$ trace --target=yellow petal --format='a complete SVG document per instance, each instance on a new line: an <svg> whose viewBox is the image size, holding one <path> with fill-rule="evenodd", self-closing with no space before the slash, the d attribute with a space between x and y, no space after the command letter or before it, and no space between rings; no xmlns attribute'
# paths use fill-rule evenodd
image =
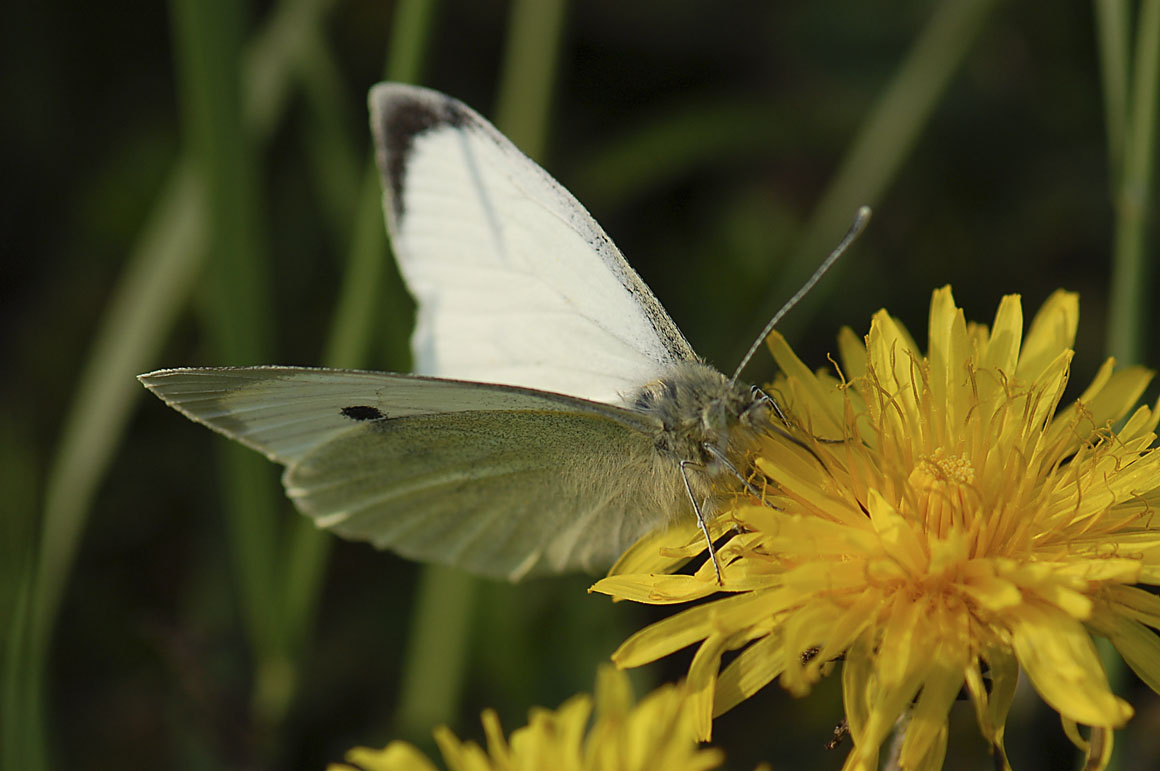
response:
<svg viewBox="0 0 1160 771"><path fill-rule="evenodd" d="M1074 745L1084 753L1083 771L1103 771L1109 763L1113 747L1114 732L1106 726L1092 726L1091 731L1091 740L1085 739L1080 733L1078 725L1074 721L1061 717L1061 724L1065 734Z"/></svg>
<svg viewBox="0 0 1160 771"><path fill-rule="evenodd" d="M980 359L981 366L988 369L996 370L1013 375L1017 368L1023 332L1023 317L1020 295L1008 295L1003 297L995 316L987 346Z"/></svg>
<svg viewBox="0 0 1160 771"><path fill-rule="evenodd" d="M930 401L941 408L932 411L928 419L932 422L932 438L940 444L945 442L951 431L961 425L969 407L968 398L971 394L965 366L969 352L968 337L964 313L955 306L949 286L936 291L932 298L929 316L929 330L928 353L930 380Z"/></svg>
<svg viewBox="0 0 1160 771"><path fill-rule="evenodd" d="M379 750L363 747L353 748L346 753L345 759L351 763L366 771L437 771L437 767L421 752L414 746L406 742L396 741ZM351 767L344 764L330 764L326 771L350 771Z"/></svg>
<svg viewBox="0 0 1160 771"><path fill-rule="evenodd" d="M946 753L948 713L963 683L963 670L949 662L937 660L942 656L935 654L935 664L923 682L917 702L913 708L900 754L900 767L917 771L937 771L942 768Z"/></svg>
<svg viewBox="0 0 1160 771"><path fill-rule="evenodd" d="M801 384L796 392L795 416L808 416L809 430L820 435L831 436L841 436L845 433L842 417L842 401L836 389L829 385L824 388L818 383L815 373L806 366L777 331L770 333L767 344L779 368L789 382Z"/></svg>
<svg viewBox="0 0 1160 771"><path fill-rule="evenodd" d="M1088 725L1121 726L1132 716L1132 709L1128 704L1111 693L1091 639L1081 624L1065 614L1026 603L1012 618L1012 642L1013 650L1036 690L1046 702L1063 716Z"/></svg>
<svg viewBox="0 0 1160 771"><path fill-rule="evenodd" d="M1160 636L1137 621L1112 614L1105 618L1095 619L1094 627L1109 639L1132 670L1155 692L1160 693Z"/></svg>
<svg viewBox="0 0 1160 771"><path fill-rule="evenodd" d="M1033 318L1028 334L1024 336L1019 364L1015 375L1025 382L1036 380L1047 366L1064 350L1073 348L1079 316L1078 294L1057 290L1047 300Z"/></svg>
<svg viewBox="0 0 1160 771"><path fill-rule="evenodd" d="M754 694L781 674L784 668L784 654L781 632L775 632L757 640L733 660L719 675L714 696L714 717L723 714Z"/></svg>
<svg viewBox="0 0 1160 771"><path fill-rule="evenodd" d="M848 327L844 327L839 331L838 340L839 358L842 368L842 373L848 382L864 377L866 373L867 354L864 339L856 334Z"/></svg>
<svg viewBox="0 0 1160 771"><path fill-rule="evenodd" d="M492 762L498 765L509 763L511 752L497 713L491 709L487 709L482 713L481 720L487 742L488 752Z"/></svg>
<svg viewBox="0 0 1160 771"><path fill-rule="evenodd" d="M983 647L982 658L987 664L992 684L988 701L988 715L998 734L1002 736L1007 716L1013 703L1018 684L1019 676L1018 660L1007 646L994 644Z"/></svg>
<svg viewBox="0 0 1160 771"><path fill-rule="evenodd" d="M785 609L785 593L774 590L756 592L729 597L685 610L637 632L629 638L613 653L612 658L619 668L629 668L650 662L702 640L721 630L736 629L753 622L771 618L778 612Z"/></svg>
<svg viewBox="0 0 1160 771"><path fill-rule="evenodd" d="M1078 401L1082 402L1090 416L1090 421L1094 428L1103 427L1107 422L1117 420L1132 410L1152 379L1152 372L1142 367L1129 367L1115 373L1096 393L1085 393Z"/></svg>
<svg viewBox="0 0 1160 771"><path fill-rule="evenodd" d="M447 767L452 771L490 771L487 757L481 748L473 742L462 742L445 726L440 726L434 730L434 738ZM370 771L378 771L376 768Z"/></svg>
<svg viewBox="0 0 1160 771"><path fill-rule="evenodd" d="M843 702L848 725L852 739L857 746L870 746L866 733L870 718L871 708L870 695L873 672L873 663L872 659L874 647L873 632L868 632L856 640L849 650L842 666L842 680Z"/></svg>
<svg viewBox="0 0 1160 771"><path fill-rule="evenodd" d="M695 521L675 522L669 526L655 529L640 539L624 553L610 571L610 575L627 574L669 573L674 571L704 549L704 538ZM727 524L720 518L710 523L711 534L720 535L719 528L723 531Z"/></svg>
<svg viewBox="0 0 1160 771"><path fill-rule="evenodd" d="M917 535L909 522L876 490L872 490L868 504L871 523L886 548L891 559L896 560L913 574L920 574L926 567L928 560Z"/></svg>
<svg viewBox="0 0 1160 771"><path fill-rule="evenodd" d="M655 604L672 604L696 600L719 592L722 588L714 582L708 582L694 576L678 575L650 574L645 576L635 575L615 575L602 579L592 586L588 591L608 595L618 599Z"/></svg>
<svg viewBox="0 0 1160 771"><path fill-rule="evenodd" d="M1160 629L1160 597L1141 588L1126 586L1108 586L1105 591L1107 596L1117 611L1156 629Z"/></svg>
<svg viewBox="0 0 1160 771"><path fill-rule="evenodd" d="M726 648L728 637L722 634L708 636L699 648L690 666L687 683L687 693L697 739L701 741L707 741L711 738L713 710L713 702L722 654Z"/></svg>
<svg viewBox="0 0 1160 771"><path fill-rule="evenodd" d="M781 684L792 694L799 697L807 694L818 675L820 667L824 662L815 655L807 661L803 661L808 650L820 648L825 642L827 633L841 613L841 609L832 603L823 600L808 604L790 615L782 625L783 648L786 654L786 665L781 677Z"/></svg>

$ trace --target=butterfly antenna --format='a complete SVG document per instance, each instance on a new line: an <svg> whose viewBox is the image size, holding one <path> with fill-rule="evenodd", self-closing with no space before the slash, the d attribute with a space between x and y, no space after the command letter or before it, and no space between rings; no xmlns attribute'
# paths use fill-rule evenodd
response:
<svg viewBox="0 0 1160 771"><path fill-rule="evenodd" d="M863 206L858 209L854 220L844 237L830 254L801 287L774 315L750 347L730 379L730 384L735 384L744 368L781 319L803 298L842 255L856 238L860 235L870 220L872 210L867 206Z"/></svg>

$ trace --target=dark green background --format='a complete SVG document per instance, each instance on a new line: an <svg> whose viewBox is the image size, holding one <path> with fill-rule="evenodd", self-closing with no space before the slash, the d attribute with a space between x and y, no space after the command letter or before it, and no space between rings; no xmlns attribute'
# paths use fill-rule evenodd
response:
<svg viewBox="0 0 1160 771"><path fill-rule="evenodd" d="M939 3L838 0L824 3L584 0L567 6L543 164L601 221L701 354L726 371L822 251L785 266L851 142ZM49 660L49 747L59 768L320 768L354 744L380 744L398 734L395 713L417 568L362 545L335 543L313 629L302 652L300 688L281 724L259 725L250 711L254 659L243 631L218 478L218 438L167 410L143 392L93 504L64 598ZM1005 4L995 4L903 163L875 204L875 218L862 239L782 327L804 360L823 367L841 325L865 332L872 312L886 306L924 342L929 293L949 282L970 319L989 321L1002 294L1021 293L1027 317L1058 286L1081 292L1081 321L1072 388L1076 394L1103 359L1114 219L1093 10L1089 3ZM189 136L175 62L175 22L166 3L88 4L11 3L0 13L1 177L0 406L3 614L9 618L45 498L44 484L94 336L143 223ZM334 65L322 112L294 81L285 115L256 157L259 239L267 256L273 360L246 363L320 364L343 274L348 210L335 199L322 145L337 143L361 162L370 150L364 102L386 59L392 4L334 2L320 31ZM494 705L510 731L534 704L553 706L593 683L594 669L629 632L665 614L585 595L588 579L562 579L515 587L488 584L476 590L461 708L447 718L462 736L479 736L478 710ZM845 752L820 749L841 714L836 676L802 702L772 687L718 722L716 737L737 769L768 759L777 768L840 768ZM444 0L428 41L422 80L492 115L509 22L506 2ZM1018 699L1007 734L1017 769L1052 769L1075 763L1054 715L1028 693ZM150 367L224 364L205 333L214 307L203 279ZM1119 689L1136 697L1137 717L1121 738L1125 768L1148 768L1157 755L1160 702L1127 676ZM407 309L392 300L373 321L371 365L397 368ZM951 768L987 768L970 707L961 703L952 712ZM688 657L648 669L637 688L680 676ZM274 14L274 2L243 8L245 38ZM1143 364L1160 364L1154 346L1144 345ZM773 366L760 360L752 377L769 378ZM1156 320L1150 305L1139 327L1149 331Z"/></svg>

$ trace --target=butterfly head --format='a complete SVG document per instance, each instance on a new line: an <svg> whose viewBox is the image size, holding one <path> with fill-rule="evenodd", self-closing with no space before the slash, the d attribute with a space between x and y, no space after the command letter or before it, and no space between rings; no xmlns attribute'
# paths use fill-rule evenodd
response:
<svg viewBox="0 0 1160 771"><path fill-rule="evenodd" d="M753 392L747 387L733 384L719 371L700 363L683 363L666 375L643 386L628 403L632 409L653 417L659 421L657 448L679 460L694 461L709 467L722 452L733 456L739 434L748 434L769 419L769 408L763 395Z"/></svg>

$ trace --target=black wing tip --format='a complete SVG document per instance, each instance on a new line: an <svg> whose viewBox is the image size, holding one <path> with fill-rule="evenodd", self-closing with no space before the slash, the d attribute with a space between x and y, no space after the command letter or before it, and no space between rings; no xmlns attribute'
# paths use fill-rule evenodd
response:
<svg viewBox="0 0 1160 771"><path fill-rule="evenodd" d="M377 161L392 216L397 220L403 215L402 193L410 154L415 138L431 130L445 126L457 128L475 123L479 120L474 112L460 101L434 90L401 83L379 83L370 90L368 100L372 130L375 140Z"/></svg>

